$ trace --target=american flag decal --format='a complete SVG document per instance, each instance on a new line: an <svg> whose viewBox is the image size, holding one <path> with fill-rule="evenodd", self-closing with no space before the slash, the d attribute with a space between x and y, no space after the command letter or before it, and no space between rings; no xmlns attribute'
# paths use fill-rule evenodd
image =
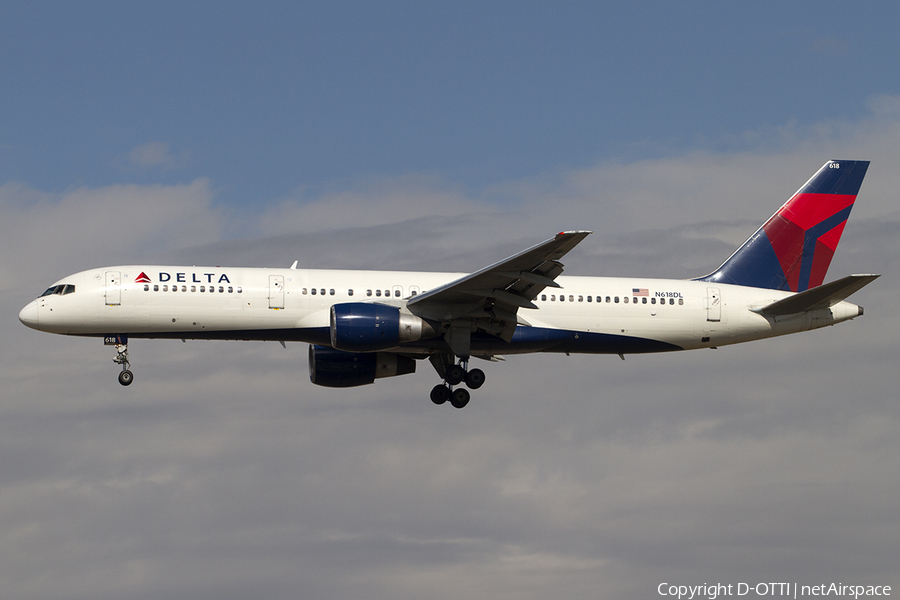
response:
<svg viewBox="0 0 900 600"><path fill-rule="evenodd" d="M648 297L649 295L649 290L646 288L633 288L633 296L638 297Z"/></svg>

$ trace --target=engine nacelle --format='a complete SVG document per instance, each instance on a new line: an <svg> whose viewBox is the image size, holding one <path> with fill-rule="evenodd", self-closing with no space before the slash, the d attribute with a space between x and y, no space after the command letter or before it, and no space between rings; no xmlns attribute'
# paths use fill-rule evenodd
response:
<svg viewBox="0 0 900 600"><path fill-rule="evenodd" d="M330 318L331 340L333 348L350 352L373 352L398 346L402 342L413 341L437 335L435 328L425 320L408 313L401 313L399 308L381 304L363 303L343 303L332 306Z"/></svg>
<svg viewBox="0 0 900 600"><path fill-rule="evenodd" d="M415 372L416 364L414 359L385 352L356 353L340 351L326 346L311 345L309 347L309 371L310 379L313 384L328 387L352 387L374 383L375 378L391 377Z"/></svg>

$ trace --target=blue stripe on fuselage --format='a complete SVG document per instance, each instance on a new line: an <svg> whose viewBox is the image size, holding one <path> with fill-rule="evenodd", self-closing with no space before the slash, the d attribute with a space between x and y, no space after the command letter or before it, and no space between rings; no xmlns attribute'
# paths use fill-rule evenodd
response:
<svg viewBox="0 0 900 600"><path fill-rule="evenodd" d="M565 352L593 354L645 353L672 351L684 349L678 346L657 340L614 334L519 326L515 331L512 340L508 343L488 334L480 333L474 334L472 340L472 353L483 352L493 354L512 354L526 352Z"/></svg>
<svg viewBox="0 0 900 600"><path fill-rule="evenodd" d="M510 342L506 342L492 335L480 332L472 334L471 347L472 354L515 354L535 352L578 353L592 354L649 353L683 350L682 347L656 340L623 335L544 328L518 326ZM320 328L219 331L164 332L128 334L134 338L207 339L230 340L297 341L330 346L330 328ZM412 354L417 350L445 353L450 353L449 348L441 337L402 344L402 348L409 348Z"/></svg>

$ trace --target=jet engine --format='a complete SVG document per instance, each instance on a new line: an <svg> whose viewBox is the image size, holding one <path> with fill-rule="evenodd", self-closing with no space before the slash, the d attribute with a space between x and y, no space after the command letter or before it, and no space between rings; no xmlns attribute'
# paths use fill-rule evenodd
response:
<svg viewBox="0 0 900 600"><path fill-rule="evenodd" d="M401 313L399 308L381 304L363 303L343 303L332 306L330 318L331 342L333 348L350 352L373 352L398 346L402 342L413 341L438 335L435 328L427 321L409 313Z"/></svg>
<svg viewBox="0 0 900 600"><path fill-rule="evenodd" d="M310 344L309 349L309 372L311 383L326 387L351 387L370 384L377 378L397 376L415 372L416 364L414 359L387 352L376 352L360 353L346 352L328 347Z"/></svg>

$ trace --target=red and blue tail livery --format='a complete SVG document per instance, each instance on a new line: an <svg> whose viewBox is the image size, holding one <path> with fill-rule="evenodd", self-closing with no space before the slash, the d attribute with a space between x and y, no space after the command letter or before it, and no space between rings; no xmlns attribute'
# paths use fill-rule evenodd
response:
<svg viewBox="0 0 900 600"><path fill-rule="evenodd" d="M133 383L128 354L128 341L143 338L225 340L253 340L309 343L309 379L316 385L339 388L372 384L377 380L414 373L418 362L430 363L441 381L431 389L430 401L461 408L469 404L470 392L485 384L485 372L469 364L470 359L500 360L502 356L532 353L572 353L616 355L656 353L718 347L825 327L862 316L863 308L846 300L879 276L861 273L822 283L869 164L865 161L829 161L714 273L699 279L655 279L640 277L584 277L564 275L563 257L591 234L583 230L566 231L496 263L470 273L341 270L298 268L232 268L138 264L94 268L64 277L23 308L18 317L28 327L44 332L101 338L115 347L121 385Z"/></svg>
<svg viewBox="0 0 900 600"><path fill-rule="evenodd" d="M716 271L699 280L703 281L798 292L817 287L822 284L869 165L869 161L830 160Z"/></svg>

